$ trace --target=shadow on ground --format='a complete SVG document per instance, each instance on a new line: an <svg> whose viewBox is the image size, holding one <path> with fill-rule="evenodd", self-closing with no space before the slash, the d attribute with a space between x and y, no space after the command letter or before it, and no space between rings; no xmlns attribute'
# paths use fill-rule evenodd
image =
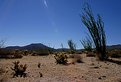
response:
<svg viewBox="0 0 121 82"><path fill-rule="evenodd" d="M108 59L107 61L113 63L117 63L115 64L121 65L121 61L120 60Z"/></svg>

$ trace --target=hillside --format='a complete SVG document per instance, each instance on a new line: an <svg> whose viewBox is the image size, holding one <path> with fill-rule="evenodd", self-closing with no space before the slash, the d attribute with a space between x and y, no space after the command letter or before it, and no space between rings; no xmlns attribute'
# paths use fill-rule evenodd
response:
<svg viewBox="0 0 121 82"><path fill-rule="evenodd" d="M47 46L41 43L32 43L32 44L24 46L9 46L5 48L8 49L14 49L27 50L33 50L46 49L51 49L55 51L59 51L58 52L65 50L63 51L68 51L70 49L66 48L61 49L63 48L61 48L55 49ZM118 45L108 45L107 48L109 50L116 49L121 50L121 44L116 44ZM82 48L81 50L83 50ZM80 50L80 49L79 48L79 50Z"/></svg>
<svg viewBox="0 0 121 82"><path fill-rule="evenodd" d="M43 44L39 43L32 43L32 44L24 46L9 46L5 48L8 49L14 49L27 50L33 50L46 49L53 49Z"/></svg>
<svg viewBox="0 0 121 82"><path fill-rule="evenodd" d="M113 45L107 46L107 49L116 49L121 50L121 44L116 44L118 45Z"/></svg>

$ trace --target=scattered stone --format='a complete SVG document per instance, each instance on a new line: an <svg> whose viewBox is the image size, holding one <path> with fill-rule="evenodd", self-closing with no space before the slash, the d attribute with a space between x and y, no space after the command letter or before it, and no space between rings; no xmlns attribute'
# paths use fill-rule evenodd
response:
<svg viewBox="0 0 121 82"><path fill-rule="evenodd" d="M38 66L39 69L41 65L41 64L39 61Z"/></svg>
<svg viewBox="0 0 121 82"><path fill-rule="evenodd" d="M97 79L102 79L106 78L106 76L102 76Z"/></svg>
<svg viewBox="0 0 121 82"><path fill-rule="evenodd" d="M39 76L42 77L43 77L43 75L40 71L39 73Z"/></svg>
<svg viewBox="0 0 121 82"><path fill-rule="evenodd" d="M102 79L100 76L98 79Z"/></svg>
<svg viewBox="0 0 121 82"><path fill-rule="evenodd" d="M96 65L93 63L91 63L91 65Z"/></svg>
<svg viewBox="0 0 121 82"><path fill-rule="evenodd" d="M105 67L105 69L108 69L108 67Z"/></svg>
<svg viewBox="0 0 121 82"><path fill-rule="evenodd" d="M96 66L93 68L97 69L100 67Z"/></svg>
<svg viewBox="0 0 121 82"><path fill-rule="evenodd" d="M106 64L109 65L109 63Z"/></svg>
<svg viewBox="0 0 121 82"><path fill-rule="evenodd" d="M101 76L104 78L106 78L106 76Z"/></svg>
<svg viewBox="0 0 121 82"><path fill-rule="evenodd" d="M0 74L2 74L6 72L7 71L3 68L0 68Z"/></svg>

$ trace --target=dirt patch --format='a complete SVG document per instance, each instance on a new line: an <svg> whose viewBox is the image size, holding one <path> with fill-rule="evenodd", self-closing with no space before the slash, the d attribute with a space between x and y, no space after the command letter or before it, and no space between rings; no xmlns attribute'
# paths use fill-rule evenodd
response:
<svg viewBox="0 0 121 82"><path fill-rule="evenodd" d="M104 62L96 61L96 58L94 57L87 57L83 56L83 63L78 63L67 65L60 65L55 63L55 60L53 56L51 55L47 56L24 56L23 58L19 59L1 59L0 62L0 68L3 67L4 67L5 71L6 70L8 71L6 72L3 70L4 73L0 74L0 82L121 82L121 65L115 64L117 63L108 62ZM18 60L23 64L27 64L28 67L26 71L27 75L27 78L19 77L12 78L12 72L11 67L13 66L12 62L16 61ZM69 62L74 61L73 59L69 59ZM40 63L40 67L38 67L38 63ZM42 77L40 77L40 74L42 74ZM85 54L80 54L83 55Z"/></svg>

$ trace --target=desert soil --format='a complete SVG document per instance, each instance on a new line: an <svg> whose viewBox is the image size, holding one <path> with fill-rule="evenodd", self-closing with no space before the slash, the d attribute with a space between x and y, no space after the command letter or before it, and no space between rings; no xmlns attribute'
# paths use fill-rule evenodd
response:
<svg viewBox="0 0 121 82"><path fill-rule="evenodd" d="M55 60L53 56L52 55L46 56L24 56L23 58L19 59L0 59L0 68L4 69L4 70L8 71L8 72L0 74L0 82L121 82L121 65L120 65L113 63L109 62L105 62L97 61L96 58L92 57L85 57L84 54L80 54L83 55L83 63L78 63L67 65L60 65L55 63ZM24 78L22 77L18 77L12 78L12 72L11 67L13 67L13 63L12 62L16 61L19 60L21 64L27 64L27 66L28 66L26 71L27 75L28 76ZM37 67L38 63L42 63L41 64L40 68ZM73 61L73 59L69 59L69 62ZM40 78L40 74L41 72L43 76L41 77Z"/></svg>

